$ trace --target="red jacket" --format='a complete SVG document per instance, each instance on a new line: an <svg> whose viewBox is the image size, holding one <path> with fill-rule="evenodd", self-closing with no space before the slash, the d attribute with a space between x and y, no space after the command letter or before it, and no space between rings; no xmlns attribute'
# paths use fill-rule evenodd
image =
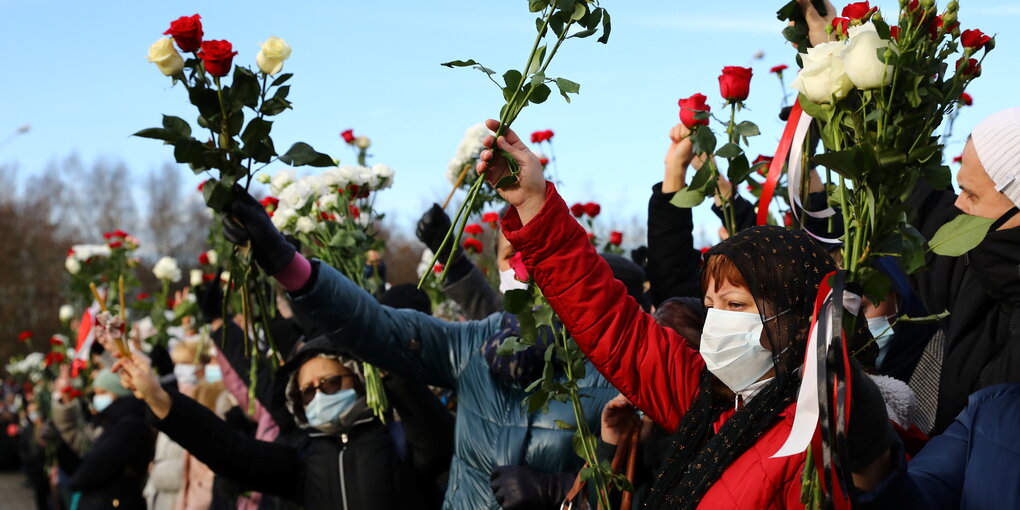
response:
<svg viewBox="0 0 1020 510"><path fill-rule="evenodd" d="M702 358L676 331L658 325L628 294L623 284L615 279L609 266L596 252L582 227L572 218L566 205L551 183L547 183L547 201L542 210L527 226L523 226L515 209L511 208L503 220L504 233L513 246L521 252L527 269L580 347L599 371L641 410L667 430L674 431L697 395L700 373L706 368ZM792 425L795 405L791 405L782 414L782 419L763 434L758 442L734 461L704 496L699 508L801 509L800 492L804 455L771 459L786 438ZM716 425L716 430L733 413L727 412Z"/></svg>

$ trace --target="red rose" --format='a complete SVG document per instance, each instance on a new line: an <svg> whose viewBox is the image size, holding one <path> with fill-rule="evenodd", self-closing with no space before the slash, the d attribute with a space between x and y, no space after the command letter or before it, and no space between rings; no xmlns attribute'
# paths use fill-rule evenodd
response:
<svg viewBox="0 0 1020 510"><path fill-rule="evenodd" d="M941 16L937 16L929 23L928 28L932 40L936 40L938 38L940 30L944 26L944 21ZM960 26L958 22L950 26L944 30L948 33L953 31Z"/></svg>
<svg viewBox="0 0 1020 510"><path fill-rule="evenodd" d="M464 232L470 235L479 235L483 233L483 227L479 224L470 224L465 227Z"/></svg>
<svg viewBox="0 0 1020 510"><path fill-rule="evenodd" d="M979 49L985 46L992 38L981 31L976 29L969 29L962 32L961 39L961 44L966 48Z"/></svg>
<svg viewBox="0 0 1020 510"><path fill-rule="evenodd" d="M962 163L963 155L961 154L953 158L953 163L958 163L956 164Z"/></svg>
<svg viewBox="0 0 1020 510"><path fill-rule="evenodd" d="M260 201L260 204L266 209L270 211L274 211L278 207L279 199L271 196L267 196Z"/></svg>
<svg viewBox="0 0 1020 510"><path fill-rule="evenodd" d="M217 278L216 274L210 273L205 273L202 275L202 279L204 283L214 282Z"/></svg>
<svg viewBox="0 0 1020 510"><path fill-rule="evenodd" d="M509 264L514 273L514 278L519 281L524 282L530 282L530 276L523 261L523 256L521 252L515 252L513 256L509 260Z"/></svg>
<svg viewBox="0 0 1020 510"><path fill-rule="evenodd" d="M208 181L208 178L207 180L203 180L199 185L198 184L197 191L202 192L205 185Z"/></svg>
<svg viewBox="0 0 1020 510"><path fill-rule="evenodd" d="M444 265L441 263L436 263L433 267L433 272L437 274L441 274L442 273L444 269Z"/></svg>
<svg viewBox="0 0 1020 510"><path fill-rule="evenodd" d="M551 130L546 130L542 133L545 141L550 141L554 136L554 132Z"/></svg>
<svg viewBox="0 0 1020 510"><path fill-rule="evenodd" d="M64 354L59 352L51 351L45 356L44 363L45 367L49 367L55 364L62 363L66 358Z"/></svg>
<svg viewBox="0 0 1020 510"><path fill-rule="evenodd" d="M774 156L770 156L760 155L752 162L752 165L757 165L761 163L765 163L767 164L772 162Z"/></svg>
<svg viewBox="0 0 1020 510"><path fill-rule="evenodd" d="M729 102L736 102L746 100L749 94L749 87L752 76L752 69L735 66L727 66L723 68L722 73L718 78L722 97Z"/></svg>
<svg viewBox="0 0 1020 510"><path fill-rule="evenodd" d="M136 298L139 300L144 300L149 298L150 296L149 294L142 292L144 293L139 293Z"/></svg>
<svg viewBox="0 0 1020 510"><path fill-rule="evenodd" d="M907 6L907 10L911 12L916 10L919 6L919 0L911 0Z"/></svg>
<svg viewBox="0 0 1020 510"><path fill-rule="evenodd" d="M124 244L120 241L116 241L108 243L109 248L114 249L121 248Z"/></svg>
<svg viewBox="0 0 1020 510"><path fill-rule="evenodd" d="M850 22L850 19L842 17L837 17L832 20L832 24L833 30L837 35L846 36L848 35L848 30Z"/></svg>
<svg viewBox="0 0 1020 510"><path fill-rule="evenodd" d="M488 212L483 214L482 219L483 223L489 223L494 224L499 221L499 216L497 212Z"/></svg>
<svg viewBox="0 0 1020 510"><path fill-rule="evenodd" d="M842 16L851 20L858 21L862 20L865 17L872 12L877 10L877 7L873 8L870 6L870 2L866 1L860 2L852 3L844 7L841 13Z"/></svg>
<svg viewBox="0 0 1020 510"><path fill-rule="evenodd" d="M346 190L350 193L352 197L356 197L360 192L360 188L358 185L354 184L348 184Z"/></svg>
<svg viewBox="0 0 1020 510"><path fill-rule="evenodd" d="M959 99L959 102L967 106L972 106L973 104L973 100L971 96L967 93L966 92L962 93Z"/></svg>
<svg viewBox="0 0 1020 510"><path fill-rule="evenodd" d="M479 253L483 251L484 247L481 241L477 239L473 238L468 238L464 240L463 245L464 249L470 252Z"/></svg>
<svg viewBox="0 0 1020 510"><path fill-rule="evenodd" d="M680 120L686 127L691 128L697 125L709 125L708 118L699 119L694 117L697 112L710 112L711 108L706 103L706 98L703 94L697 93L688 98L679 100L678 104L680 108Z"/></svg>
<svg viewBox="0 0 1020 510"><path fill-rule="evenodd" d="M107 233L103 233L103 237L108 240L112 238L113 236L113 234L109 232L105 232ZM72 254L73 254L73 250L69 250L69 255Z"/></svg>
<svg viewBox="0 0 1020 510"><path fill-rule="evenodd" d="M55 336L51 337L49 341L50 345L58 346L63 345L64 341L59 338Z"/></svg>
<svg viewBox="0 0 1020 510"><path fill-rule="evenodd" d="M623 237L623 233L618 231L611 231L609 238L609 243L613 245L618 246L622 244Z"/></svg>
<svg viewBox="0 0 1020 510"><path fill-rule="evenodd" d="M891 37L895 40L899 41L900 31L900 27L896 26L892 26L890 27L890 31Z"/></svg>
<svg viewBox="0 0 1020 510"><path fill-rule="evenodd" d="M773 160L773 156L759 155L752 163L752 167L758 166L757 173L760 175L765 176L771 163Z"/></svg>
<svg viewBox="0 0 1020 510"><path fill-rule="evenodd" d="M68 257L76 255L73 248L69 248L66 255ZM105 234L104 235L105 237Z"/></svg>
<svg viewBox="0 0 1020 510"><path fill-rule="evenodd" d="M542 131L536 131L531 134L531 142L534 143L540 143L545 140L543 139L544 132Z"/></svg>
<svg viewBox="0 0 1020 510"><path fill-rule="evenodd" d="M207 252L202 252L198 257L198 261L200 265L208 265L209 263L209 258Z"/></svg>
<svg viewBox="0 0 1020 510"><path fill-rule="evenodd" d="M788 211L787 210L784 214L784 225L788 227L793 225L793 216L792 212Z"/></svg>
<svg viewBox="0 0 1020 510"><path fill-rule="evenodd" d="M354 219L359 219L360 217L360 209L356 206L352 204L353 205L349 205L349 210L350 216Z"/></svg>
<svg viewBox="0 0 1020 510"><path fill-rule="evenodd" d="M199 49L202 43L203 32L199 14L188 17L188 15L171 22L169 29L163 35L171 35L174 40L180 49L185 52L193 52Z"/></svg>
<svg viewBox="0 0 1020 510"><path fill-rule="evenodd" d="M957 72L962 73L965 75L974 76L979 76L981 73L981 67L976 59L971 58L966 60L961 58L956 65Z"/></svg>
<svg viewBox="0 0 1020 510"><path fill-rule="evenodd" d="M600 214L601 208L599 204L592 202L590 202L584 205L584 213L588 216L592 218L596 217Z"/></svg>
<svg viewBox="0 0 1020 510"><path fill-rule="evenodd" d="M233 57L238 53L232 49L232 44L224 40L202 41L198 57L202 59L206 70L211 76L220 77L227 75L231 71Z"/></svg>
<svg viewBox="0 0 1020 510"><path fill-rule="evenodd" d="M544 167L547 166L550 161L549 158L545 157L543 157L539 159L540 164Z"/></svg>
<svg viewBox="0 0 1020 510"><path fill-rule="evenodd" d="M341 132L340 135L347 144L353 144L356 138L354 134L352 129L348 129Z"/></svg>
<svg viewBox="0 0 1020 510"><path fill-rule="evenodd" d="M770 74L771 73L781 74L784 70L788 69L788 65L783 64L772 67L770 70Z"/></svg>
<svg viewBox="0 0 1020 510"><path fill-rule="evenodd" d="M124 238L128 238L129 234L122 230L118 229L119 230L115 230L112 234L113 237Z"/></svg>
<svg viewBox="0 0 1020 510"><path fill-rule="evenodd" d="M571 213L574 217L579 218L584 215L585 211L585 205L580 203L574 203L570 208Z"/></svg>

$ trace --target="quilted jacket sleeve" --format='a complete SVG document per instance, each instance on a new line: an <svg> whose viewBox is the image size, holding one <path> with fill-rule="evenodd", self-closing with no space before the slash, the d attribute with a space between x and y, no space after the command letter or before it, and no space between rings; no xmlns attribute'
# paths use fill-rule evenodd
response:
<svg viewBox="0 0 1020 510"><path fill-rule="evenodd" d="M294 305L301 308L330 339L339 348L386 371L431 385L455 389L458 378L473 353L477 351L483 341L497 331L500 317L497 313L484 320L454 323L440 320L413 310L395 309L381 305L370 295L327 264L318 262L317 274L308 291L292 297Z"/></svg>
<svg viewBox="0 0 1020 510"><path fill-rule="evenodd" d="M541 212L528 225L522 225L516 210L511 208L503 220L504 233L516 249L521 252L527 269L575 340L597 369L639 408L667 430L673 431L695 397L704 363L699 354L688 347L686 341L671 329L659 326L627 293L623 284L615 279L608 264L596 253L583 228L570 216L567 206L551 183L547 183L547 200Z"/></svg>

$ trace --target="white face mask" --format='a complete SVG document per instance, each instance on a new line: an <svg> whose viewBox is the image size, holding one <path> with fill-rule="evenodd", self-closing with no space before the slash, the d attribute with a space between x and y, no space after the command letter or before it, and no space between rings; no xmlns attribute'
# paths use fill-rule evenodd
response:
<svg viewBox="0 0 1020 510"><path fill-rule="evenodd" d="M97 413L101 412L107 408L114 401L114 397L110 394L103 393L105 394L97 394L93 396L93 407Z"/></svg>
<svg viewBox="0 0 1020 510"><path fill-rule="evenodd" d="M709 308L703 329L700 346L700 352L709 371L736 393L748 388L774 367L772 353L761 345L760 340L764 325L760 315L755 313L727 311Z"/></svg>
<svg viewBox="0 0 1020 510"><path fill-rule="evenodd" d="M500 285L499 287L500 293L504 293L510 290L524 290L528 289L528 284L518 281L515 277L514 271L512 268L504 271L500 271Z"/></svg>
<svg viewBox="0 0 1020 510"><path fill-rule="evenodd" d="M881 366L889 350L889 343L894 334L891 324L886 316L879 316L868 319L868 327L879 348L879 353L876 362L876 366Z"/></svg>

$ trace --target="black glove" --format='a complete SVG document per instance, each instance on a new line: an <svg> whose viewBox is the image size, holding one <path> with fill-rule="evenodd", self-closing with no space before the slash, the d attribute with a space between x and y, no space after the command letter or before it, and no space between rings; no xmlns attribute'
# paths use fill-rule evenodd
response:
<svg viewBox="0 0 1020 510"><path fill-rule="evenodd" d="M848 453L850 457L849 464L851 471L857 472L863 470L888 450L895 443L896 435L888 417L884 398L874 381L862 371L856 360L851 360L851 370L852 398L848 435Z"/></svg>
<svg viewBox="0 0 1020 510"><path fill-rule="evenodd" d="M495 468L491 474L490 483L495 498L502 508L506 510L525 509L556 509L565 497L574 480L576 474L568 473L558 473L550 474L538 471L526 466L501 466Z"/></svg>
<svg viewBox="0 0 1020 510"><path fill-rule="evenodd" d="M252 244L252 252L254 260L271 277L292 262L296 250L273 225L263 206L250 195L240 186L235 184L233 188L234 198L222 220L224 236L232 243L241 245L250 240Z"/></svg>
<svg viewBox="0 0 1020 510"><path fill-rule="evenodd" d="M220 280L220 271L218 267L214 279L211 281L203 283L195 288L195 293L197 305L199 309L201 319L207 324L218 318L222 318L223 314L223 304L224 296Z"/></svg>
<svg viewBox="0 0 1020 510"><path fill-rule="evenodd" d="M443 263L445 263L449 254L449 246L441 254L439 251L441 245L452 224L450 218L438 204L434 204L420 219L417 225L416 232L417 238L423 243L435 254L439 254L438 259ZM462 253L462 249L458 245L455 249L454 260L458 259Z"/></svg>

